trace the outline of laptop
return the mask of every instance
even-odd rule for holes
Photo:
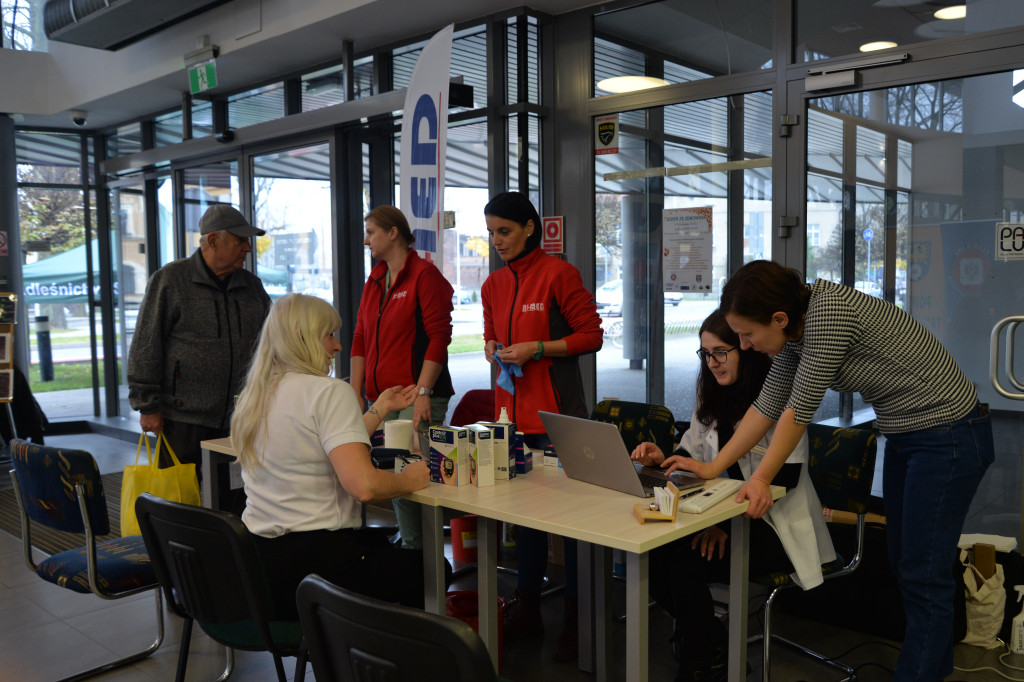
[[[667,475],[658,467],[644,467],[632,459],[615,424],[547,412],[539,411],[539,415],[567,476],[573,479],[641,497],[654,497],[653,488],[664,486],[670,479],[680,491],[703,487],[705,483],[703,479],[680,472]]]

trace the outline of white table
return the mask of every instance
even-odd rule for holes
[[[496,521],[511,523],[580,540],[581,575],[590,564],[589,545],[594,546],[594,621],[597,633],[593,644],[581,636],[580,661],[584,668],[593,650],[600,653],[596,657],[596,676],[599,681],[611,679],[611,584],[610,549],[619,549],[627,553],[627,681],[644,682],[648,679],[648,553],[656,548],[731,518],[730,618],[729,622],[730,682],[738,682],[746,677],[749,521],[742,517],[748,503],[736,504],[731,496],[700,515],[680,513],[675,523],[652,522],[642,525],[632,516],[632,508],[641,498],[568,479],[560,468],[535,465],[533,471],[509,481],[497,481],[493,487],[451,486],[435,483],[406,497],[423,505],[424,545],[426,576],[426,609],[444,614],[444,592],[442,507],[478,515],[479,633],[497,665],[498,648],[496,571],[497,563]],[[585,611],[585,599],[580,600],[581,632],[588,631],[590,613]],[[772,486],[774,499],[784,496],[784,488]],[[581,595],[585,594],[585,580],[581,580]]]
[[[204,478],[202,489],[202,505],[208,508],[219,509],[219,492],[220,468],[216,465],[221,462],[232,462],[237,458],[231,443],[230,436],[216,439],[201,441],[200,445],[202,450],[202,470]]]

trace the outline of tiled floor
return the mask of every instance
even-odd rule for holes
[[[36,578],[24,564],[19,540],[0,531],[0,681],[47,682],[147,646],[157,633],[153,596],[145,595],[110,602],[58,588]],[[776,632],[817,647],[830,656],[854,650],[842,658],[858,668],[858,678],[867,682],[890,680],[897,653],[893,643],[871,636],[779,613]],[[578,670],[575,664],[552,662],[554,641],[560,629],[562,597],[556,595],[544,600],[545,634],[532,641],[509,642],[505,647],[503,675],[512,680],[544,682],[572,682],[594,678]],[[182,621],[164,614],[166,633],[163,645],[154,655],[129,667],[95,678],[105,680],[173,680]],[[676,670],[666,642],[672,623],[658,607],[651,609],[650,680],[673,680]],[[834,672],[776,646],[773,666],[775,680],[823,682],[839,679]],[[224,650],[196,629],[191,646],[188,680],[214,680],[224,665]],[[60,445],[63,438],[73,439],[66,444],[103,452],[101,470],[118,470],[127,458],[134,458],[135,446],[93,435],[52,438],[47,441]],[[261,653],[237,652],[235,680],[275,680],[271,656]],[[989,652],[959,644],[955,653],[960,667],[999,666],[997,650]],[[616,624],[613,680],[624,679],[624,636],[626,624]],[[993,672],[955,673],[949,678],[985,682],[1003,679]],[[752,669],[749,679],[760,679],[760,644],[751,644],[748,652]],[[471,573],[456,582],[452,589],[474,589],[475,576]],[[498,584],[503,595],[515,589],[510,577],[502,576]],[[1024,667],[1024,656],[1010,656],[1007,662]],[[549,572],[554,583],[560,582],[559,567],[552,567]],[[622,613],[622,586],[617,584],[618,613]],[[760,631],[757,615],[751,616],[751,632]],[[295,659],[286,659],[285,665],[291,679]],[[1024,674],[1001,668],[1012,676],[1024,679]]]

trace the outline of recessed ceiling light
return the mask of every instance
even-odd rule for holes
[[[897,47],[897,43],[890,41],[875,41],[873,42],[865,43],[859,47],[859,52],[869,52],[887,49]]]
[[[940,9],[934,12],[934,17],[941,20],[952,20],[965,18],[967,11],[966,5],[955,5]]]
[[[599,81],[597,85],[598,89],[611,93],[617,94],[637,91],[657,87],[665,86],[671,84],[663,79],[651,77],[628,76],[610,78]]]

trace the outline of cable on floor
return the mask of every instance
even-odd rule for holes
[[[1017,682],[1024,682],[1024,678],[1020,677],[1012,677],[997,668],[990,666],[986,666],[975,668],[963,668],[958,666],[954,666],[955,670],[961,672],[976,672],[989,671],[994,673],[1005,679]],[[999,663],[1011,670],[1020,671],[1024,671],[1024,667],[1015,666],[1006,661],[1007,657],[1013,655],[1003,642],[1002,646],[1007,649],[999,656]]]

